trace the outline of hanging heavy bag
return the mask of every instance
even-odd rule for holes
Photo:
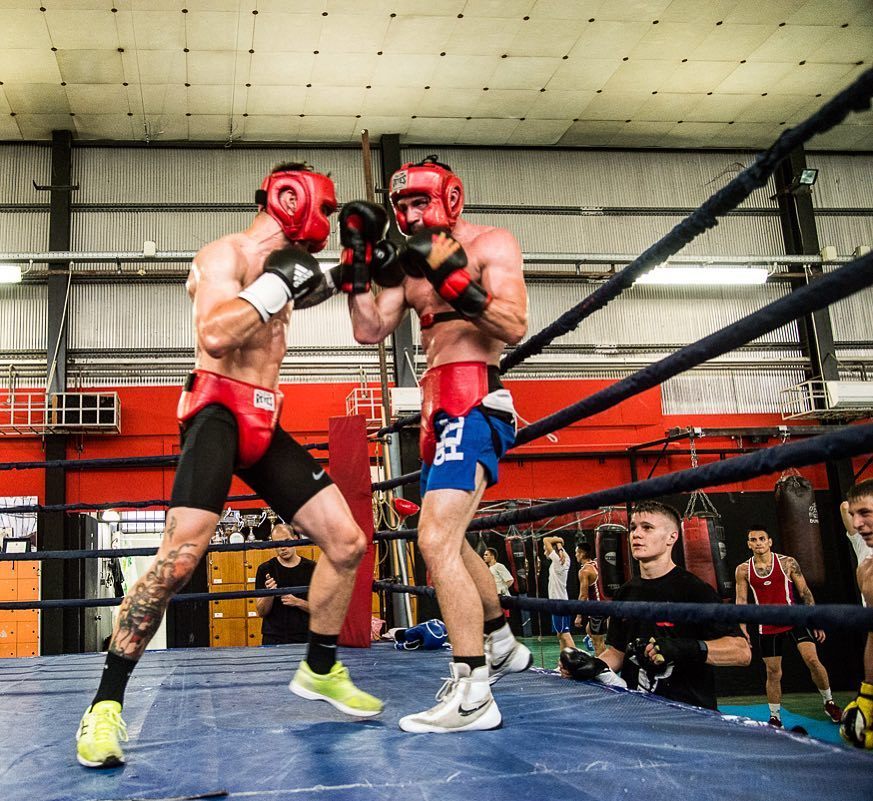
[[[822,585],[826,581],[824,558],[819,517],[813,488],[811,482],[804,478],[795,470],[785,471],[775,485],[775,498],[782,551],[787,555],[794,557],[800,564],[807,582],[813,585]]]
[[[626,538],[627,529],[622,525],[607,523],[595,527],[595,545],[598,570],[598,582],[601,598],[612,598],[617,590],[625,581],[625,570],[622,540]]]
[[[699,512],[683,519],[682,542],[686,569],[711,586],[724,599],[732,597],[734,584],[727,562],[727,554],[724,538],[724,530],[719,517],[710,513]]]

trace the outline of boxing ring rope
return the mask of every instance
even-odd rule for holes
[[[740,456],[657,477],[529,507],[476,518],[469,524],[468,531],[477,531],[510,524],[525,523],[580,510],[637,500],[645,500],[722,484],[735,483],[791,467],[807,466],[831,459],[855,456],[873,450],[873,423],[849,427],[793,443],[782,444]],[[132,549],[117,549],[33,552],[22,554],[0,554],[0,561],[55,559],[153,555],[158,548],[136,548]],[[255,550],[309,544],[310,540],[301,538],[296,540],[268,541],[210,546],[207,551]],[[411,539],[417,536],[417,529],[405,529],[401,531],[379,531],[374,536],[374,540]]]
[[[500,601],[503,608],[516,608],[558,615],[573,615],[580,614],[596,617],[613,616],[630,619],[679,623],[695,623],[702,622],[786,625],[816,628],[857,628],[873,630],[873,609],[850,604],[796,605],[745,605],[672,602],[608,601],[589,601],[501,596]],[[408,593],[424,597],[436,597],[433,587],[406,585],[388,581],[375,581],[374,587],[384,591]]]
[[[176,594],[170,599],[170,603],[177,603],[199,601],[228,600],[275,596],[283,595],[288,593],[299,594],[308,592],[309,586],[292,587],[257,590],[247,590],[216,592],[184,593]],[[82,608],[119,606],[124,601],[123,597],[106,598],[56,599],[25,601],[6,601],[0,602],[0,610],[48,609],[53,608]]]
[[[594,415],[704,362],[735,349],[798,318],[843,299],[873,284],[873,253],[870,253],[772,302],[741,319],[693,343],[578,402],[521,429],[516,438],[516,446],[526,443],[587,417]]]

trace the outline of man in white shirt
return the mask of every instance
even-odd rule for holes
[[[570,558],[566,552],[562,538],[546,536],[543,540],[546,558],[550,561],[548,588],[548,598],[558,600],[568,600],[567,582],[570,566]],[[552,615],[552,626],[561,648],[569,647],[576,648],[571,633],[571,615]]]
[[[497,551],[493,548],[487,548],[483,555],[483,559],[488,566],[491,573],[494,579],[498,596],[510,596],[509,588],[513,586],[514,580],[508,569],[501,563],[497,561]],[[503,610],[506,615],[508,610]]]

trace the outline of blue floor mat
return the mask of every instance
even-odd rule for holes
[[[453,735],[407,734],[396,727],[401,716],[430,706],[449,665],[443,652],[398,652],[387,644],[364,650],[343,650],[342,657],[359,685],[386,700],[386,710],[378,719],[352,720],[325,704],[298,699],[286,687],[304,652],[302,645],[265,648],[190,649],[148,652],[131,678],[124,713],[130,733],[126,766],[104,772],[83,768],[75,761],[74,736],[80,716],[91,699],[104,659],[103,654],[0,660],[0,800],[9,801],[117,801],[183,799],[225,792],[228,799],[278,801],[568,801],[635,801],[725,801],[764,798],[808,798],[811,787],[827,788],[827,797],[851,801],[873,799],[873,756],[649,697],[561,679],[556,674],[532,671],[503,679],[494,689],[505,721],[502,729]]]
[[[824,718],[816,719],[794,713],[782,707],[781,716],[784,728],[789,729],[796,726],[801,726],[815,739],[847,747],[852,747],[843,742],[839,735],[839,726]],[[727,715],[737,715],[766,723],[770,716],[768,704],[758,704],[756,705],[735,705],[719,706],[720,711]]]

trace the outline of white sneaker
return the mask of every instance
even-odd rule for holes
[[[399,727],[404,731],[416,733],[441,733],[495,729],[502,725],[502,717],[490,690],[487,665],[471,671],[468,664],[454,662],[450,664],[452,677],[447,679],[436,696],[437,705],[426,711],[405,716],[399,720]]]
[[[506,675],[526,671],[533,665],[533,656],[527,647],[513,638],[511,647],[504,651],[495,651],[492,635],[488,635],[485,639],[485,652],[489,674],[489,683],[493,684]]]

